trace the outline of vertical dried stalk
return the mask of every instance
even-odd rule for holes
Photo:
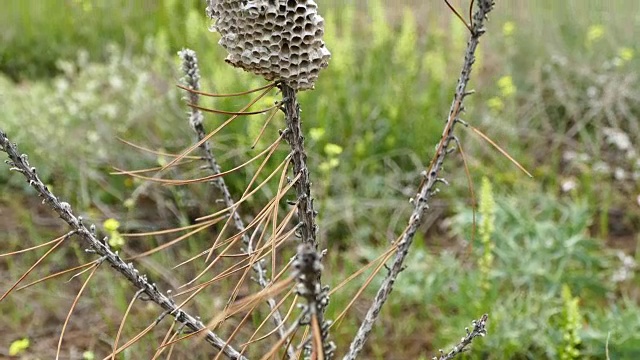
[[[313,199],[311,196],[311,183],[309,174],[309,170],[306,163],[307,157],[304,147],[304,137],[302,134],[302,129],[300,115],[300,108],[297,98],[296,90],[284,83],[280,83],[280,87],[282,92],[286,125],[289,130],[285,137],[291,148],[292,152],[293,171],[294,175],[300,174],[300,177],[294,186],[296,191],[298,203],[298,217],[303,226],[300,231],[302,243],[311,245],[317,252],[318,248],[316,217],[318,213],[314,210]]]
[[[305,298],[307,302],[309,316],[317,319],[321,331],[323,359],[331,359],[335,347],[333,343],[328,340],[328,330],[329,324],[324,319],[324,311],[328,303],[328,287],[323,287],[321,283],[322,266],[320,264],[321,256],[318,251],[317,228],[316,219],[317,213],[314,209],[313,199],[311,195],[311,182],[306,161],[307,157],[304,147],[304,138],[302,131],[300,115],[300,108],[297,98],[297,91],[282,81],[279,85],[282,92],[286,126],[288,131],[285,137],[291,148],[292,152],[293,174],[300,177],[294,185],[297,196],[297,211],[299,220],[302,226],[299,231],[302,243],[298,251],[297,260],[299,264],[299,295]]]
[[[436,152],[427,171],[423,173],[424,177],[419,187],[417,195],[413,200],[415,207],[410,217],[408,227],[402,235],[397,245],[398,246],[394,260],[365,317],[355,337],[350,346],[349,352],[345,355],[344,360],[352,360],[356,358],[362,349],[367,338],[378,316],[392,289],[397,276],[403,269],[403,264],[414,236],[419,227],[422,223],[423,215],[428,208],[428,202],[435,193],[436,183],[445,181],[438,177],[449,148],[450,143],[455,140],[454,129],[459,115],[463,108],[463,100],[468,94],[466,88],[469,81],[473,63],[475,62],[475,53],[480,38],[485,32],[484,25],[487,15],[492,9],[494,4],[493,0],[477,0],[477,9],[473,17],[473,23],[471,27],[471,35],[468,41],[463,65],[456,89],[454,99]]]

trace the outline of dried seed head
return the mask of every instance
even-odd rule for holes
[[[324,32],[324,19],[318,14],[316,2],[310,0],[207,0],[207,14],[215,21],[211,28],[221,34],[220,44],[228,51],[225,61],[234,66],[262,76],[268,80],[282,80],[296,90],[312,89],[321,69],[326,68],[331,55],[322,39]]]

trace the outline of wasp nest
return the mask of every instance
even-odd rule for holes
[[[255,0],[251,1],[233,0],[208,0],[207,13],[215,21],[212,28],[220,33],[222,37],[219,42],[229,53],[225,60],[232,65],[262,76],[269,80],[282,80],[294,89],[301,90],[312,89],[321,69],[327,67],[330,54],[323,41],[324,21],[317,11],[317,4],[312,0]]]

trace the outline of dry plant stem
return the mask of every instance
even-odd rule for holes
[[[247,255],[253,252],[253,243],[249,235],[245,230],[245,225],[237,210],[234,201],[223,177],[219,177],[210,182],[221,191],[226,207],[232,209],[231,214],[234,224],[238,232],[242,233],[242,239]],[[186,74],[184,79],[189,90],[200,91],[200,85],[199,81],[200,77],[197,57],[195,51],[186,49],[180,52],[180,56],[183,61],[183,72]],[[200,110],[190,106],[189,117],[189,121],[197,135],[198,140],[201,141],[206,137],[207,133],[202,122],[203,116]],[[276,307],[276,300],[269,297],[266,301],[269,307],[272,311],[272,317],[274,325],[281,339],[286,336],[281,313]],[[222,171],[214,156],[209,141],[204,141],[201,146],[206,160],[212,172],[216,175],[221,173]],[[266,274],[267,270],[264,269],[262,261],[258,259],[252,266],[256,276],[256,281],[264,290],[269,284]],[[195,92],[188,92],[189,102],[197,105],[199,102],[199,94]],[[289,358],[293,358],[295,353],[291,347],[287,347],[287,351]]]
[[[319,357],[330,359],[335,345],[328,340],[328,332],[329,324],[324,319],[324,311],[328,303],[328,288],[322,286],[321,281],[322,266],[320,264],[322,257],[319,252],[319,244],[317,238],[316,212],[314,208],[313,199],[311,195],[311,182],[306,161],[307,157],[304,147],[304,139],[301,125],[300,110],[296,91],[283,81],[279,85],[282,92],[286,126],[288,131],[285,135],[285,140],[289,143],[292,152],[293,174],[300,177],[295,184],[297,199],[298,218],[301,224],[300,235],[302,243],[297,255],[298,261],[302,261],[301,256],[308,256],[312,251],[318,261],[310,262],[302,262],[298,277],[299,294],[307,300],[307,312],[309,316],[314,317],[318,322],[321,331],[322,349],[314,349],[322,352]]]
[[[448,360],[453,359],[456,355],[460,354],[466,350],[467,346],[469,346],[475,337],[484,337],[486,334],[486,323],[488,319],[488,315],[484,314],[481,318],[472,322],[473,328],[471,331],[467,328],[465,328],[466,332],[466,336],[463,337],[458,344],[456,344],[446,355],[441,349],[440,351],[442,355],[439,357],[434,357],[435,360]]]
[[[110,248],[107,240],[99,240],[94,232],[86,228],[81,218],[73,215],[71,207],[68,203],[60,201],[56,196],[52,194],[37,176],[35,168],[30,166],[26,155],[20,155],[16,145],[10,142],[5,133],[0,130],[0,149],[8,154],[10,160],[8,162],[12,170],[22,173],[26,178],[30,186],[32,186],[43,199],[43,203],[48,204],[64,221],[68,223],[75,233],[86,242],[89,248],[87,251],[95,253],[101,257],[138,289],[143,291],[147,298],[157,304],[164,310],[163,315],[157,321],[161,321],[165,314],[169,314],[192,331],[200,331],[205,328],[204,324],[197,318],[180,309],[171,298],[159,291],[155,284],[151,282],[134,267],[132,263],[127,264],[119,255]],[[224,344],[227,342],[211,331],[206,331],[206,341],[218,350],[223,349],[224,354],[231,359],[245,359],[238,351]]]
[[[300,113],[300,108],[297,98],[297,92],[285,83],[280,83],[283,99],[283,110],[285,114],[285,120],[288,131],[285,135],[285,139],[290,145],[292,152],[293,171],[294,175],[300,174],[300,179],[295,183],[295,188],[298,200],[298,215],[300,222],[304,225],[301,229],[301,239],[303,243],[312,245],[318,251],[316,216],[311,195],[311,183],[309,175],[309,171],[306,162],[307,156],[304,147],[304,139],[302,132]]]
[[[477,9],[473,17],[473,23],[471,27],[471,35],[466,48],[464,61],[456,89],[454,98],[444,129],[443,133],[435,154],[418,189],[418,193],[413,201],[415,207],[410,217],[408,226],[403,234],[398,246],[394,260],[365,317],[355,337],[350,346],[349,352],[344,356],[344,360],[351,360],[356,358],[362,349],[383,306],[392,290],[395,281],[398,275],[403,269],[403,265],[414,236],[421,224],[431,196],[435,194],[437,182],[444,181],[438,177],[450,145],[454,138],[454,129],[459,115],[463,108],[463,100],[468,94],[466,88],[469,81],[473,63],[475,62],[475,53],[480,38],[485,32],[484,23],[488,14],[492,9],[494,4],[493,0],[476,0]]]

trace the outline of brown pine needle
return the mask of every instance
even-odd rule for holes
[[[269,254],[276,248],[280,247],[280,245],[294,234],[296,230],[298,230],[301,225],[297,225],[286,233],[282,235],[282,231],[284,231],[290,220],[296,212],[296,209],[292,209],[287,216],[283,222],[280,226],[275,238],[275,243],[272,237],[266,244],[259,248],[254,250],[250,253],[224,254],[219,254],[218,257],[225,258],[245,258],[254,254],[260,254],[260,259],[264,258]]]
[[[169,185],[184,185],[188,184],[205,182],[209,181],[225,176],[238,170],[243,168],[256,160],[261,157],[266,153],[272,150],[280,144],[282,140],[282,137],[279,138],[267,148],[252,158],[241,164],[229,170],[224,171],[216,174],[210,175],[200,178],[195,179],[177,180],[162,180],[162,183]],[[147,180],[154,180],[152,177]]]
[[[261,360],[267,360],[276,354],[278,350],[283,349],[282,345],[285,343],[288,338],[295,334],[300,327],[298,323],[302,320],[300,318],[295,321],[294,326],[292,326],[285,332],[285,336],[280,339],[273,345],[269,351],[264,354],[261,358]]]
[[[239,204],[247,199],[251,195],[247,195],[250,189],[253,184],[257,179],[258,175],[260,174],[275,150],[274,147],[265,158],[256,171],[246,188],[239,201],[235,204],[231,210],[230,216],[224,225],[217,238],[214,242],[214,246],[220,239],[227,227],[231,222],[231,220],[236,213]],[[282,165],[286,164],[285,167],[286,169],[290,161],[290,156],[287,156],[286,158],[256,189],[249,194],[253,194],[262,185],[267,183],[274,175]],[[213,253],[213,246],[206,258],[204,262],[208,262]]]
[[[65,320],[62,328],[57,347],[56,358],[54,359],[58,360],[60,355],[61,347],[62,342],[66,328],[68,324],[73,311],[79,300],[81,295],[98,268],[101,263],[101,261],[93,266],[92,270],[83,284],[75,298]]]
[[[276,241],[280,231],[277,230],[277,226],[278,206],[274,207],[272,222],[272,230],[271,241],[267,242],[272,244],[271,255],[272,272],[271,270],[272,282],[275,275],[277,263]],[[279,192],[276,196],[276,203],[280,203],[281,194],[284,195],[283,193]],[[283,222],[286,225],[289,221],[285,218]],[[297,209],[292,208],[290,213],[292,214],[292,212]]]
[[[317,315],[313,312],[311,320],[313,340],[312,353],[316,354],[315,358],[312,354],[312,358],[319,360],[324,360],[324,352],[320,327],[318,321]]]
[[[243,231],[231,237],[226,240],[219,243],[214,249],[215,250],[228,244],[233,242],[243,234],[254,226],[256,222],[260,221],[263,217],[256,217],[253,222],[248,225]],[[174,266],[172,269],[176,269],[196,259],[204,256],[208,254],[210,250],[208,249]],[[221,255],[219,253],[218,257],[238,257],[237,254]],[[246,254],[243,254],[239,257],[246,257]]]
[[[207,328],[212,329],[214,328],[225,319],[257,303],[264,301],[266,298],[275,296],[291,285],[296,280],[292,277],[290,277],[277,283],[272,283],[257,293],[248,296],[230,306],[211,320],[207,326]]]
[[[175,294],[174,295],[175,297],[180,296],[193,291],[200,291],[211,284],[227,277],[254,265],[256,262],[261,260],[269,255],[269,250],[265,254],[261,251],[268,249],[269,245],[264,247],[255,252],[261,254],[258,258],[247,264],[241,265],[241,264],[249,259],[245,253],[244,255],[244,259],[229,267],[221,273],[213,278],[205,282],[192,287]],[[279,239],[276,247],[278,247],[299,228],[297,227],[292,229],[284,236]],[[290,261],[271,282],[275,282],[282,277],[282,276],[292,263],[292,261]]]
[[[119,137],[116,137],[117,140],[136,149],[152,154],[160,156],[173,157],[177,157],[181,155],[177,154],[176,154],[154,150],[141,146]],[[198,160],[204,159],[200,156],[184,156],[183,158],[187,159]]]
[[[187,233],[174,239],[159,246],[142,253],[130,257],[126,260],[132,260],[142,258],[163,250],[176,244],[190,237],[195,234],[208,228],[214,225],[216,222],[207,222],[202,225],[194,230]]]
[[[0,298],[0,303],[22,282],[42,261],[68,238],[76,232],[73,231],[57,239],[57,243],[50,249],[41,257],[21,276]]]
[[[63,237],[67,236],[66,234],[58,238],[52,240],[43,244],[37,245],[29,248],[3,254],[0,254],[0,257],[16,255],[17,254],[23,253],[43,247],[47,246],[53,243],[60,241]]]
[[[251,270],[251,267],[247,267],[244,271],[240,278],[233,289],[225,307],[225,311],[230,305],[230,304],[234,303],[240,290]],[[251,265],[255,263],[255,259],[258,254],[249,255],[251,256],[249,259]],[[260,241],[264,235],[262,231]]]
[[[140,233],[126,233],[120,235],[126,237],[137,237],[154,236],[168,234],[181,231],[199,227],[209,223],[207,222],[205,223],[198,223],[181,227],[175,228],[156,231]],[[225,218],[227,216],[221,216],[221,217],[211,220],[214,224]]]
[[[207,255],[209,250],[208,249],[204,251],[203,251],[197,255],[194,256],[172,267],[172,270],[174,270],[191,262],[200,257]]]
[[[292,237],[299,229],[302,225],[299,223],[285,233],[283,233],[287,226],[289,225],[290,221],[297,212],[295,208],[291,208],[293,209],[288,213],[279,226],[274,238],[269,239],[267,243],[254,251],[260,254],[260,257],[255,260],[260,261],[271,253],[275,251],[286,241]],[[279,276],[274,276],[277,270],[275,266],[273,266],[272,271],[272,282],[276,281]],[[289,266],[291,262],[289,262],[285,267]]]
[[[233,208],[235,208],[240,204],[247,200],[251,196],[265,185],[276,173],[285,163],[288,165],[290,161],[290,156],[286,156],[288,157],[261,183],[257,186],[254,190],[247,194],[247,192],[252,184],[255,176],[247,187],[242,197],[234,204]],[[230,206],[215,213],[207,215],[202,217],[196,218],[196,221],[200,221],[207,220],[214,217],[219,216],[233,209]],[[295,181],[291,181],[291,185],[295,183]],[[295,179],[299,178],[298,174]]]
[[[229,276],[248,267],[253,266],[258,261],[260,261],[270,254],[268,250],[265,254],[263,251],[271,248],[268,244],[263,247],[255,251],[256,257],[259,253],[259,258],[253,258],[250,263],[240,266],[244,262],[251,259],[247,256],[252,254],[243,254],[243,259],[225,270],[223,272],[212,279],[175,294],[176,297],[194,291],[198,292],[213,283]],[[277,248],[287,239],[292,236],[299,226],[296,226],[283,236],[278,238]],[[290,261],[280,273],[276,276],[272,282],[276,282],[287,269],[288,269],[292,262]],[[179,305],[182,306],[191,299],[189,298],[183,304]],[[283,229],[286,224],[282,224]],[[224,255],[220,255],[219,257],[224,257]]]
[[[195,289],[202,290],[202,288],[207,286],[214,282],[219,280],[224,277],[231,275],[231,271],[236,272],[245,269],[246,267],[253,266],[257,261],[261,261],[264,257],[268,256],[270,250],[265,253],[264,251],[272,248],[268,244],[254,251],[252,254],[259,255],[258,259],[254,258],[250,263],[245,265],[238,269],[234,269],[235,266],[239,266],[243,262],[249,259],[249,254],[242,254],[243,259],[239,262],[224,271],[219,275],[208,281],[183,291],[175,295],[176,296],[184,294],[194,290]],[[297,230],[299,226],[296,226],[283,236],[278,238],[276,248],[277,248]],[[201,276],[212,267],[214,263],[211,263],[199,276]],[[224,253],[228,249],[225,249],[222,254],[219,254],[216,259],[227,257]],[[286,223],[281,225],[283,230]],[[184,284],[181,288],[188,285],[190,284]],[[240,238],[236,234],[235,238]],[[204,254],[203,252],[200,256]]]
[[[131,310],[134,303],[144,290],[141,289],[136,292],[134,296],[131,300],[124,314],[123,318],[121,322],[118,330],[116,336],[112,349],[112,353],[111,358],[112,360],[116,360],[116,352],[118,348],[117,345],[119,341],[127,317]]]
[[[274,277],[277,263],[275,246],[277,245],[275,240],[278,234],[276,232],[277,219],[278,211],[277,205],[274,209],[272,223],[273,232],[272,234],[273,244],[271,264],[272,264],[272,282],[274,281]],[[284,184],[288,170],[288,166],[285,166],[280,179],[278,186],[278,191],[275,198],[275,202],[279,203],[281,199],[285,195],[288,190],[284,190]],[[283,222],[286,225],[289,221],[286,217]],[[296,207],[292,208],[291,211],[297,209],[297,205]]]
[[[217,128],[208,134],[196,143],[181,153],[182,154],[167,164],[161,171],[163,171],[192,152],[215,135],[230,123],[238,117],[238,115],[232,116],[224,122]],[[269,91],[273,88],[273,84],[264,91],[241,109],[240,112],[242,112],[248,109],[262,98],[267,95]]]
[[[473,27],[473,16],[472,14],[473,10],[474,0],[471,0],[469,7],[468,17],[469,19],[468,24],[469,22],[470,27]]]
[[[275,252],[277,247],[292,234],[297,229],[292,229],[289,234],[283,237],[279,241],[279,236],[284,229],[288,221],[286,221],[279,228],[270,241],[274,245],[270,246],[267,244],[257,251],[252,254],[246,254],[251,256],[249,265],[252,266],[261,260],[269,254],[269,252]],[[225,308],[225,311],[230,304],[234,302],[241,287],[249,273],[250,267],[247,268],[234,289]],[[261,242],[263,237],[266,232],[264,230],[256,244],[257,247]],[[275,283],[276,279],[274,278],[270,283]],[[294,209],[289,213],[292,215]],[[267,252],[263,252],[265,249]]]
[[[269,88],[269,89],[273,88],[277,83],[273,82],[260,87],[246,91],[242,92],[226,94],[220,94],[210,93],[193,89],[189,87],[180,84],[176,84],[177,87],[186,91],[200,95],[208,97],[218,98],[231,97],[235,97],[244,95],[252,93],[263,90]]]
[[[86,272],[91,270],[92,268],[90,267],[88,268],[83,270],[73,275],[70,279],[65,282],[69,283],[70,282],[77,277],[80,276]],[[97,259],[91,263],[99,265],[100,261],[102,260],[98,259]]]
[[[235,239],[240,237],[246,232],[258,224],[259,227],[264,219],[266,211],[264,210],[271,206],[273,202],[273,198],[256,216],[245,228],[244,230],[227,239],[226,241],[220,243],[214,250],[227,244],[231,242]],[[210,248],[198,254],[174,266],[173,269],[176,269],[196,259],[209,254]],[[201,219],[196,219],[197,222]],[[207,218],[211,215],[207,216]]]
[[[289,336],[286,336],[286,334],[281,338],[289,338],[289,339],[286,344],[283,348],[285,350],[283,354],[283,360],[286,355],[290,346],[293,341],[299,327],[295,328],[297,329]],[[296,308],[297,300],[298,300],[298,296],[296,293],[287,313],[283,319],[283,321],[282,326],[287,321],[292,313],[294,308]],[[293,290],[295,289],[291,289],[291,293]]]
[[[279,247],[284,241],[293,235],[293,234],[299,227],[299,225],[282,236],[282,231],[286,228],[297,209],[292,208],[278,228],[278,231],[275,238],[275,248]],[[262,253],[270,246],[273,251],[273,241],[271,238],[268,243],[260,248],[255,249],[250,253],[242,252],[244,253],[226,254],[218,254],[217,257],[226,258],[245,258],[253,254],[261,253],[263,257],[270,252]],[[221,243],[220,243],[216,249],[229,243],[243,234],[239,233]],[[258,230],[262,225],[262,221],[266,221],[266,215],[262,214],[261,221],[257,226]],[[197,257],[203,256],[208,250],[196,256]],[[261,235],[262,238],[265,235]]]
[[[287,214],[281,223],[278,225],[277,230],[272,236],[272,238],[262,247],[253,251],[257,252],[261,252],[265,251],[269,247],[271,247],[271,252],[274,252],[277,247],[281,245],[281,243],[291,236],[300,226],[296,226],[288,232],[283,235],[282,234],[286,227],[297,211],[296,207],[292,207],[292,208]],[[275,261],[276,258],[272,256],[272,261]],[[273,275],[275,272],[275,267],[272,272]]]
[[[203,270],[191,280],[178,288],[182,288],[190,285],[199,279],[212,268],[216,265],[219,260],[223,258],[222,256],[226,254],[227,252],[231,250],[232,246],[239,241],[242,237],[235,235],[237,236],[232,237],[233,240],[229,242],[227,246],[220,252],[220,254],[207,265],[204,270]],[[219,244],[215,243],[214,244],[209,251],[209,255],[213,254],[213,252],[218,245]],[[221,235],[225,230],[224,228],[220,232]],[[216,240],[216,242],[219,242],[220,236]]]
[[[95,265],[95,263],[100,260],[97,260],[90,263],[85,264],[68,269],[49,275],[26,285],[24,285],[16,289],[16,291],[19,291],[27,288],[37,284],[64,274],[71,272],[88,267]]]
[[[204,328],[191,332],[186,335],[170,341],[164,344],[160,344],[162,345],[158,348],[165,348],[168,346],[172,346],[177,343],[197,335],[208,330],[205,326]]]
[[[274,296],[281,292],[290,285],[294,280],[293,276],[279,283],[271,284],[257,293],[251,295],[241,300],[234,304],[225,311],[223,311],[216,316],[208,325],[201,329],[162,345],[160,347],[165,347],[214,328],[223,320],[240,312],[247,308],[263,301],[265,298]],[[197,294],[201,290],[199,290],[177,307],[179,309],[181,308]]]
[[[273,172],[261,183],[252,191],[250,191],[253,184],[257,179],[258,175],[262,170],[273,153],[275,147],[266,157],[255,173],[241,197],[234,205],[231,211],[229,218],[225,223],[223,227],[211,248],[211,249],[204,262],[208,262],[213,253],[213,248],[220,240],[227,227],[231,222],[232,217],[234,216],[240,204],[247,200],[249,198],[263,186],[271,180],[271,179],[283,165],[286,170],[291,160],[291,156],[287,156],[284,161],[280,163]],[[277,205],[274,201],[274,205],[277,206]],[[293,180],[292,184],[296,182]]]
[[[117,167],[112,167],[115,171],[108,173],[111,175],[124,175],[128,176],[135,177],[145,180],[157,180],[160,178],[154,177],[134,176],[134,175],[161,171],[164,167],[162,166],[158,166],[154,167],[134,170],[124,170]],[[173,165],[172,167],[177,167],[183,165],[189,164],[194,162],[194,160],[185,160],[187,161],[182,161]]]
[[[254,111],[235,112],[203,107],[196,104],[191,103],[187,103],[187,105],[193,108],[206,112],[224,115],[246,116],[263,114],[272,110],[280,107],[282,105],[279,103],[277,103],[272,106],[265,109]]]
[[[178,331],[174,332],[173,331],[174,328],[177,321],[175,319],[166,333],[161,343],[161,345],[169,341],[173,340],[178,333]],[[151,360],[156,360],[166,349],[166,347],[159,347],[154,355]],[[171,355],[171,351],[172,347],[171,347],[167,356],[167,360]]]
[[[258,227],[261,225],[261,221],[264,220],[264,215],[258,214],[254,220],[242,231],[230,237],[225,240],[218,243],[214,248],[214,251],[228,244],[233,243],[239,238],[246,232],[250,230],[257,225]],[[207,255],[210,249],[208,249],[175,266],[174,266],[173,270],[197,258]],[[219,257],[246,257],[248,254],[218,254]]]
[[[270,312],[256,329],[248,341],[242,344],[242,348],[240,352],[242,354],[248,345],[261,341],[267,338],[277,332],[284,324],[291,312],[289,311],[285,317],[283,318],[283,322],[273,329],[266,334],[258,338],[255,337],[265,324],[269,321],[271,317],[282,305],[288,298],[293,293],[294,289],[293,287],[280,301]],[[298,296],[296,295],[292,304],[292,306],[295,306],[295,302]]]
[[[341,288],[350,282],[350,281],[359,276],[372,266],[385,257],[397,249],[397,246],[392,246],[373,260],[353,273],[339,284],[331,289],[329,293],[330,296],[336,292]]]
[[[157,321],[150,324],[150,325],[137,335],[122,346],[116,351],[116,355],[128,348],[138,341],[143,337],[157,325]],[[112,358],[112,354],[111,354],[104,358],[102,359],[104,360],[108,360]]]
[[[470,23],[467,23],[457,10],[450,4],[448,0],[444,0],[444,1],[449,8],[456,16],[465,26],[470,32],[473,32],[472,28]]]
[[[258,305],[257,302],[245,315],[241,321],[238,324],[232,333],[226,341],[224,345],[220,350],[214,360],[219,360],[223,353],[223,351],[235,337],[244,324],[245,324],[255,309]]]
[[[490,144],[496,149],[504,156],[508,159],[517,167],[527,175],[531,178],[533,178],[533,176],[521,165],[512,157],[496,143],[478,129],[469,124],[468,127],[471,128],[473,132],[477,134]]]
[[[272,236],[270,240],[271,246],[270,251],[272,255],[272,264],[275,264],[275,256],[278,239],[279,236],[284,229],[288,222],[289,216],[285,219],[284,223],[278,226],[277,221],[278,205],[280,198],[280,192],[275,197],[274,205],[271,212],[274,214],[274,220],[272,224],[273,230]],[[245,272],[237,283],[228,302],[230,304],[234,302],[242,284],[249,273],[250,268],[247,268]],[[246,254],[250,256],[250,265],[254,265],[258,261],[260,261],[262,249],[259,251],[254,251],[253,254]],[[255,245],[255,247],[259,247],[267,231],[262,231],[258,240]],[[292,216],[295,209],[291,209],[289,215]],[[282,178],[279,184],[280,189],[282,186]],[[269,246],[267,243],[263,249]],[[253,239],[253,235],[251,239]]]
[[[166,358],[164,359],[166,360],[170,360],[171,357],[174,349],[174,345],[170,345],[172,346],[169,346],[169,350]],[[164,348],[160,350],[161,352],[165,349],[167,348]]]
[[[299,360],[302,355],[302,353],[304,349],[304,344],[308,341],[305,339],[307,339],[309,331],[309,327],[305,327],[305,330],[302,337],[303,340],[298,347],[299,347],[299,349],[297,355],[296,360]]]
[[[275,110],[267,117],[258,135],[254,141],[251,146],[251,149],[254,149],[258,142],[261,138],[265,131],[267,126],[279,111]]]
[[[207,287],[201,286],[192,294],[180,304],[177,307],[177,309],[181,309],[183,307],[202,291]],[[181,338],[175,340],[161,346],[167,346],[196,335],[208,329],[208,326],[202,329],[189,334]],[[273,296],[271,292],[266,292],[267,289],[271,289],[274,283],[272,283],[269,287],[264,289],[259,293],[252,295],[253,298],[261,294],[265,297]],[[282,271],[276,278],[279,278],[282,273],[286,270],[287,266]],[[241,301],[247,301],[248,299],[247,297]],[[287,281],[290,282],[294,280],[290,279]],[[255,301],[261,301],[260,299]]]
[[[339,326],[343,318],[356,301],[368,286],[370,285],[374,278],[383,267],[388,260],[390,259],[394,252],[388,252],[382,259],[378,265],[360,288],[352,299],[349,303],[344,309],[335,319],[331,326],[332,328],[334,325]],[[395,245],[392,247],[394,248],[397,246]]]
[[[241,264],[244,262],[248,261],[248,258],[245,258],[227,268],[221,273],[217,275],[213,278],[205,282],[186,289],[173,295],[176,297],[181,296],[194,291],[198,290],[211,284],[226,278],[238,272],[243,270],[252,265],[253,264]]]
[[[335,320],[331,327],[335,326],[333,325],[339,326],[343,318],[351,307],[364,291],[370,284],[374,278],[385,264],[391,257],[397,249],[399,243],[402,238],[404,233],[407,231],[408,227],[403,230],[403,231],[392,243],[390,248],[369,264],[367,266],[374,263],[379,260],[380,261],[378,265],[360,288],[356,294],[347,306]],[[342,287],[347,281],[343,281],[338,287]],[[350,276],[347,280],[349,280],[354,276]]]
[[[292,258],[278,274],[274,279],[274,282],[278,280],[288,271],[290,267],[293,263],[294,262],[294,258]]]
[[[275,357],[276,353],[281,349],[281,347],[285,342],[289,336],[282,337],[284,338],[279,339],[277,343],[273,345],[270,349],[261,359],[262,360],[269,360],[269,358]],[[297,328],[293,328],[294,332]]]

